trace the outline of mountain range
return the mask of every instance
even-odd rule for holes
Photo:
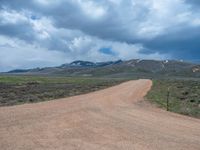
[[[174,60],[151,60],[131,59],[133,60],[123,61],[122,60],[103,62],[98,62],[82,61],[80,60],[69,63],[63,64],[59,66],[55,67],[50,67],[30,69],[22,70],[24,69],[19,69],[10,71],[5,74],[12,74],[33,75],[48,75],[71,76],[95,76],[118,77],[133,77],[131,76],[138,77],[143,77],[149,76],[147,77],[162,76],[171,76],[194,77],[200,77],[200,65],[191,63],[190,62],[186,62]]]

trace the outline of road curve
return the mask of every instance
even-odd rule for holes
[[[150,80],[137,80],[123,83],[119,85],[103,90],[83,95],[51,101],[33,104],[28,104],[10,107],[0,107],[0,149],[5,150],[62,150],[200,150],[200,120],[164,111],[151,105],[147,102],[143,101],[143,98],[151,87],[152,83]]]

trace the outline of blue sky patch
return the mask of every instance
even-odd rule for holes
[[[115,55],[115,54],[112,50],[112,48],[106,47],[99,49],[100,52],[108,55]]]
[[[31,15],[31,19],[34,20],[38,20],[39,18],[37,16],[33,15]]]

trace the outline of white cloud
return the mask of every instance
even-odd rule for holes
[[[4,10],[0,10],[0,24],[14,24],[22,22],[27,22],[28,20],[24,13],[23,12],[19,12],[12,10],[2,9]]]
[[[94,37],[88,36],[84,36],[82,37],[77,37],[72,40],[70,46],[69,44],[70,51],[71,49],[71,54],[74,59],[79,59],[96,61],[100,61],[111,60],[122,59],[126,60],[127,59],[139,58],[144,59],[166,59],[167,56],[168,58],[170,57],[162,54],[156,53],[148,54],[150,55],[142,54],[141,51],[145,48],[141,45],[143,44],[128,44],[124,42],[117,42],[102,40]],[[108,54],[101,53],[100,50],[102,48],[110,48],[113,53],[112,55]]]
[[[46,49],[39,47],[35,45],[31,45],[19,40],[15,39],[7,38],[0,36],[0,70],[3,71],[7,71],[12,69],[21,68],[29,68],[50,66],[59,65],[67,61],[67,58],[65,53],[58,51],[50,51]]]
[[[138,31],[137,34],[139,37],[146,38],[154,38],[160,35],[167,34],[169,34],[165,31],[175,30],[178,28],[180,29],[190,25],[195,19],[196,17],[200,18],[200,14],[192,11],[190,6],[185,4],[183,0],[144,0],[149,3],[144,3],[144,1],[139,1],[135,0],[141,4],[138,6],[142,5],[149,8],[149,10],[146,15],[146,17],[139,22],[137,27]]]
[[[59,2],[61,2],[61,0],[55,0],[57,1],[53,0],[33,0],[35,3],[46,6],[53,5]]]
[[[30,20],[33,30],[35,30],[36,34],[38,35],[39,39],[45,39],[50,38],[49,32],[53,32],[51,31],[55,30],[52,24],[51,20],[50,20],[47,18],[44,17],[40,19]]]
[[[83,11],[87,16],[92,18],[94,19],[98,19],[102,17],[106,14],[106,12],[105,8],[99,5],[93,1],[87,0],[77,0],[78,3]]]

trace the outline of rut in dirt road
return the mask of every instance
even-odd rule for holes
[[[67,150],[150,150],[200,150],[200,120],[172,113],[156,108],[143,100],[143,98],[150,89],[152,84],[151,80],[138,80],[134,81],[131,81],[103,90],[83,95],[46,102],[9,107],[4,107],[0,108],[0,149],[5,150],[29,150],[33,149],[42,150]]]

